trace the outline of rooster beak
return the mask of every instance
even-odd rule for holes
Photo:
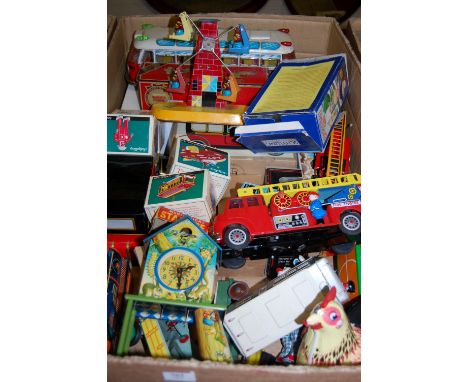
[[[314,330],[318,330],[322,328],[323,328],[322,324],[319,322],[312,323],[310,322],[306,319],[304,322],[304,326],[308,328],[312,328]]]

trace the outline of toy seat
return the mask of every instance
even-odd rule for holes
[[[228,95],[223,96],[222,94],[217,97],[219,99],[231,102],[235,102],[236,101],[239,90],[239,86],[235,77],[232,73],[229,77],[229,81],[231,93],[228,97]]]

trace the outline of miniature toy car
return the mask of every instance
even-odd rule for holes
[[[326,198],[321,200],[322,207],[326,214],[323,219],[323,223],[319,224],[309,208],[310,201],[309,196],[313,192],[305,191],[299,191],[292,198],[281,191],[272,196],[272,201],[268,207],[261,195],[255,195],[231,198],[227,200],[223,213],[216,216],[213,225],[213,234],[218,243],[223,244],[234,250],[240,250],[247,247],[255,238],[261,237],[274,236],[278,234],[316,229],[334,226],[338,226],[342,232],[348,235],[360,234],[361,224],[360,214],[361,210],[360,193],[360,185],[348,185],[327,189]]]

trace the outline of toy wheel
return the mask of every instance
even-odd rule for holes
[[[311,202],[310,203],[309,197],[309,193],[306,191],[302,191],[298,193],[295,196],[299,204],[303,206],[309,206]]]
[[[331,249],[335,254],[340,255],[346,254],[350,253],[354,246],[354,243],[350,242],[347,243],[337,244],[331,246]]]
[[[340,229],[344,234],[351,235],[359,234],[361,230],[361,225],[360,214],[356,212],[346,212],[341,215],[340,224]]]
[[[222,266],[229,269],[237,269],[241,268],[245,265],[246,261],[246,259],[242,257],[236,257],[232,258],[222,259]]]
[[[273,202],[277,207],[282,208],[287,208],[291,205],[292,201],[292,198],[289,196],[285,194],[281,195],[278,192],[273,198]]]
[[[244,227],[240,225],[230,225],[226,230],[224,234],[224,241],[227,246],[232,249],[237,250],[247,247],[250,241],[250,235],[248,230]]]
[[[240,300],[245,297],[248,293],[249,289],[248,284],[242,281],[235,281],[228,289],[228,295],[232,300],[236,301]]]

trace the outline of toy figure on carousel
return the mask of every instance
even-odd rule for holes
[[[242,39],[239,27],[235,28],[233,39],[234,43],[238,42],[242,42]]]
[[[229,96],[232,94],[231,89],[231,87],[229,77],[225,77],[222,84],[222,95],[225,96]]]
[[[175,35],[183,35],[184,33],[184,29],[181,18],[179,16],[174,26],[174,29]]]
[[[171,74],[170,78],[169,83],[170,88],[176,89],[180,87],[180,85],[177,74],[175,71]]]

